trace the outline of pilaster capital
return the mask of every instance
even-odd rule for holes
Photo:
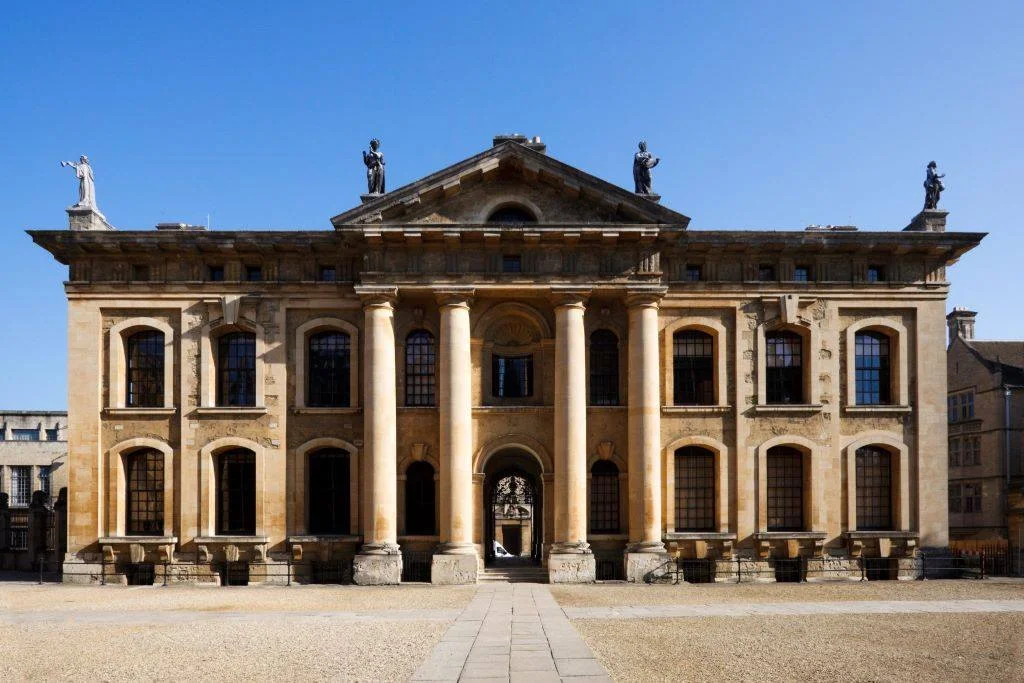
[[[472,287],[439,287],[433,289],[435,298],[439,306],[449,306],[470,308],[476,290]]]
[[[573,307],[584,308],[592,290],[588,288],[561,286],[551,286],[550,299],[556,308],[565,307]]]
[[[626,306],[630,308],[635,307],[649,307],[657,309],[661,300],[667,293],[667,287],[658,287],[649,286],[645,287],[627,287],[625,300]]]
[[[357,295],[365,308],[384,307],[389,308],[393,308],[397,300],[398,292],[397,287],[384,285],[358,285],[354,288]]]

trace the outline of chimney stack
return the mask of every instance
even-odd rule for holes
[[[953,311],[946,316],[950,345],[957,336],[967,341],[973,340],[975,331],[975,323],[977,312],[971,311],[963,307],[955,307]]]
[[[515,142],[541,153],[546,154],[546,144],[542,142],[540,136],[528,137],[519,133],[513,133],[509,134],[498,134],[493,137],[492,146],[497,146],[506,142]]]

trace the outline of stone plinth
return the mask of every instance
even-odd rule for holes
[[[383,196],[381,193],[365,193],[360,195],[361,202],[365,204]]]
[[[651,201],[655,203],[659,203],[661,198],[661,194],[651,193],[634,193],[638,197]]]
[[[668,571],[671,558],[667,552],[627,552],[625,556],[626,570],[626,578],[628,582],[641,583],[654,576],[660,576]]]
[[[97,209],[89,207],[83,207],[73,206],[66,209],[69,219],[69,229],[73,231],[81,231],[114,230],[114,227],[108,223],[104,215]]]
[[[948,211],[937,209],[924,209],[914,217],[909,225],[904,228],[904,231],[937,232],[946,232],[946,219]]]
[[[475,584],[477,580],[479,563],[476,554],[445,554],[439,553],[432,556],[431,583],[435,585],[452,585]]]
[[[548,559],[549,582],[553,584],[567,584],[594,583],[596,579],[596,565],[594,555],[589,553],[551,553]]]
[[[402,556],[398,554],[358,554],[353,559],[353,582],[358,585],[396,585],[400,583],[402,570]]]

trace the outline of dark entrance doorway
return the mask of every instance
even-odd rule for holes
[[[491,456],[485,467],[484,496],[484,537],[485,563],[489,566],[540,564],[543,553],[543,508],[540,465],[531,454],[513,447],[498,452]]]

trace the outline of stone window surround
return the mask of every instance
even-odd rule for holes
[[[127,408],[126,403],[126,375],[127,371],[126,342],[131,335],[144,330],[160,331],[164,336],[164,399],[162,408],[169,409],[174,407],[174,330],[169,324],[159,319],[148,317],[137,317],[125,320],[112,326],[109,331],[108,372],[108,409],[145,410],[154,408],[137,407]]]
[[[826,511],[824,486],[826,477],[819,475],[818,470],[823,467],[824,449],[813,441],[796,435],[782,435],[761,443],[755,448],[757,473],[756,477],[757,485],[756,528],[758,534],[768,534],[767,525],[768,521],[767,508],[768,499],[767,480],[767,456],[770,449],[779,446],[794,448],[803,454],[804,498],[804,530],[788,532],[770,532],[782,536],[789,534],[796,535],[807,533],[824,533],[826,528],[825,517]]]
[[[819,351],[821,347],[820,334],[816,326],[803,319],[793,323],[784,323],[781,318],[774,318],[758,325],[756,342],[757,350],[757,407],[762,408],[772,408],[815,407],[820,405],[820,384],[817,380],[820,370]],[[803,356],[802,361],[804,400],[803,404],[768,404],[767,399],[767,391],[766,334],[775,331],[792,331],[802,336]]]
[[[301,535],[308,535],[309,503],[308,459],[311,454],[323,449],[338,449],[346,451],[349,455],[349,503],[350,525],[349,534],[357,536],[360,532],[360,462],[361,458],[360,449],[348,441],[331,437],[323,437],[309,440],[296,448],[292,460],[295,470],[294,487],[291,498],[295,501],[294,510],[295,519],[293,527]],[[257,484],[259,484],[259,464],[257,470]]]
[[[397,525],[399,538],[431,540],[440,538],[440,533],[428,536],[406,534],[406,515],[405,484],[409,467],[418,462],[426,462],[434,468],[435,506],[435,525],[439,533],[441,526],[441,512],[440,463],[431,453],[431,448],[416,449],[414,444],[414,452],[404,457],[400,457],[397,470],[398,470],[397,485],[399,493],[397,497]],[[427,329],[421,326],[413,329]]]
[[[437,409],[440,398],[440,383],[439,379],[440,361],[440,335],[438,327],[431,320],[417,319],[407,324],[400,330],[396,329],[395,339],[396,351],[396,373],[398,380],[398,384],[396,388],[396,398],[398,409]],[[430,333],[433,338],[435,354],[435,404],[430,406],[406,406],[406,377],[407,373],[406,354],[407,341],[412,332],[423,331]]]
[[[200,396],[200,411],[206,409],[214,411],[241,412],[256,410],[265,410],[265,366],[264,357],[266,352],[265,333],[263,326],[253,320],[240,316],[236,324],[226,324],[222,317],[203,325],[201,335]],[[255,405],[242,407],[228,406],[218,406],[216,400],[217,372],[214,345],[221,335],[237,331],[254,332],[255,338]]]
[[[624,369],[628,368],[628,339],[627,332],[618,322],[605,318],[598,319],[588,318],[585,314],[585,343],[586,351],[585,366],[586,400],[588,409],[619,408],[625,406],[628,391],[627,374]],[[616,406],[596,405],[591,404],[590,370],[591,366],[591,336],[599,330],[608,330],[616,335],[618,346],[619,371],[618,376],[618,402]]]
[[[297,327],[295,334],[295,409],[318,411],[352,410],[359,407],[360,386],[359,381],[360,356],[359,331],[355,325],[339,318],[329,317],[319,317],[307,321]],[[346,407],[320,407],[312,408],[306,405],[307,381],[307,364],[306,359],[309,335],[326,330],[335,330],[350,335],[350,405]]]
[[[908,369],[908,335],[906,327],[895,319],[882,317],[872,317],[859,320],[846,328],[845,339],[846,348],[845,407],[852,408],[905,407],[909,405]],[[892,403],[877,405],[857,405],[856,400],[856,334],[863,331],[875,331],[887,335],[890,341],[890,374]]]
[[[690,407],[688,406],[676,406],[674,402],[674,349],[673,340],[675,333],[692,329],[711,335],[713,341],[714,355],[713,359],[715,398],[715,404],[711,406],[692,406],[698,408],[728,407],[726,356],[727,330],[722,323],[710,316],[686,316],[676,318],[664,328],[663,351],[663,404],[667,407]],[[662,315],[668,312],[663,309]]]
[[[687,436],[675,440],[663,449],[663,509],[665,533],[670,534],[676,533],[675,524],[675,454],[678,449],[690,446],[697,446],[708,450],[714,455],[715,471],[715,507],[716,531],[706,533],[717,535],[729,532],[730,479],[729,474],[730,450],[728,446],[717,440],[702,436]],[[692,532],[680,532],[689,534]]]
[[[603,442],[587,459],[587,491],[587,534],[590,539],[624,539],[628,537],[629,512],[630,500],[628,485],[628,463],[612,446],[609,453]],[[591,485],[594,465],[601,460],[608,460],[615,464],[618,469],[619,495],[619,532],[614,534],[590,532]]]
[[[139,450],[151,449],[162,453],[164,457],[164,514],[163,537],[173,537],[174,507],[175,456],[173,448],[165,442],[156,439],[141,437],[120,442],[108,451],[105,464],[107,485],[106,490],[106,513],[103,526],[106,532],[103,536],[116,539],[149,538],[125,535],[127,506],[127,476],[126,457]]]
[[[472,327],[471,338],[471,352],[480,362],[482,384],[480,388],[481,404],[486,406],[525,405],[548,405],[545,366],[548,359],[553,357],[555,342],[553,331],[544,316],[534,307],[523,303],[506,301],[495,305],[485,311]],[[525,398],[505,399],[494,396],[492,392],[492,358],[495,353],[513,356],[533,355],[533,377],[532,396]],[[493,340],[494,333],[504,322],[516,318],[525,326],[533,329],[539,338],[536,342],[521,346],[508,346],[496,345]]]
[[[266,537],[269,525],[265,510],[266,470],[266,458],[265,449],[257,443],[241,437],[223,437],[208,443],[200,449],[198,459],[200,482],[197,526],[199,538],[215,538],[219,536],[216,532],[216,513],[217,489],[215,461],[217,456],[225,452],[237,449],[245,449],[254,453],[256,474],[255,491],[255,511],[256,525],[254,541]]]
[[[910,532],[910,498],[909,447],[894,434],[882,431],[861,432],[849,440],[843,448],[846,471],[845,491],[846,495],[846,531],[857,532],[856,485],[856,450],[865,446],[879,446],[888,451],[894,460],[892,476],[892,505],[893,531]]]

